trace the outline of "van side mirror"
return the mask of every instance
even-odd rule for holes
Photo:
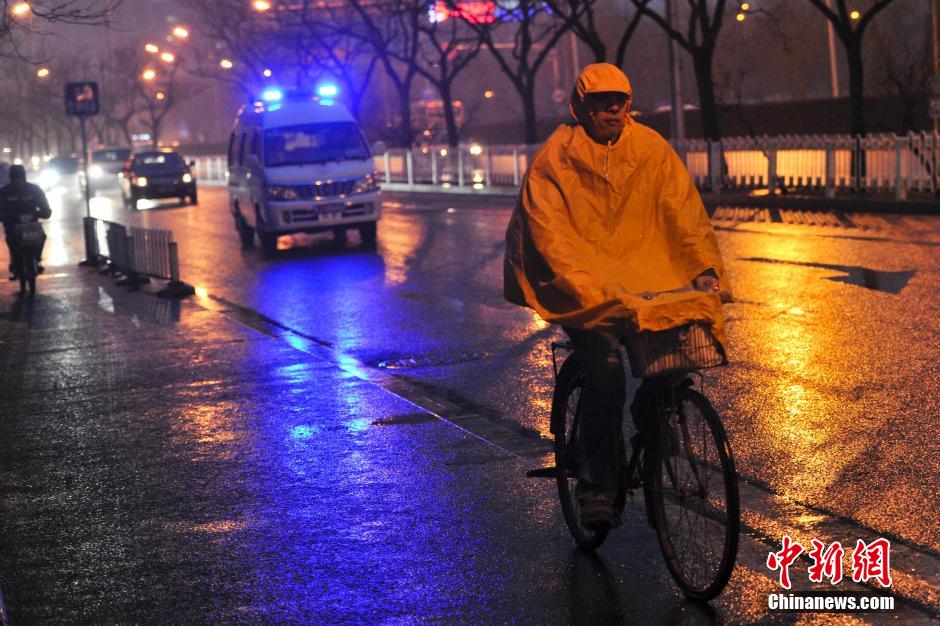
[[[195,167],[196,163],[195,160],[189,160],[188,162],[188,166],[191,167]]]

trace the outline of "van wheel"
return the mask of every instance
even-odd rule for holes
[[[344,246],[347,242],[347,229],[343,227],[333,228],[333,239],[334,243],[338,246]]]
[[[359,234],[363,245],[369,247],[375,247],[377,242],[377,222],[374,221],[361,224],[358,227]]]
[[[261,246],[262,254],[268,258],[273,257],[277,250],[277,234],[269,233],[259,230],[258,235]]]
[[[236,226],[240,239],[241,244],[244,249],[250,249],[254,243],[254,229],[245,222],[244,218],[240,214],[236,220]]]

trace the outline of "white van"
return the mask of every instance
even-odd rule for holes
[[[374,246],[381,207],[380,193],[372,156],[359,126],[346,108],[334,101],[310,96],[287,96],[278,91],[265,91],[264,100],[239,110],[228,148],[228,183],[231,210],[244,247],[250,247],[256,231],[264,254],[269,255],[276,251],[278,235],[291,233],[332,231],[337,242],[345,242],[347,228],[358,228],[363,245]]]

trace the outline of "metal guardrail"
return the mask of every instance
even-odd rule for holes
[[[121,277],[121,284],[135,286],[147,282],[151,278],[169,280],[168,285],[156,294],[163,297],[184,297],[194,293],[194,288],[180,280],[178,249],[170,230],[130,227],[117,223],[90,217],[85,217],[86,244],[91,258],[100,263],[107,263],[112,274]]]
[[[779,188],[820,192],[832,198],[839,191],[877,192],[893,191],[896,198],[905,199],[910,191],[937,192],[940,188],[940,133],[921,132],[905,135],[879,134],[866,136],[824,135],[733,137],[716,142],[693,140],[673,145],[685,162],[692,178],[700,189],[717,192],[738,190],[765,189],[772,193]],[[455,148],[440,146],[390,150],[374,157],[376,170],[387,187],[406,190],[431,190],[456,193],[496,191],[511,191],[518,188],[527,168],[539,146],[513,145],[486,146],[471,144]],[[206,184],[225,184],[226,164],[224,155],[196,158],[197,176]]]

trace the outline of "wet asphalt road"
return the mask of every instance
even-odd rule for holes
[[[58,295],[29,314],[32,348],[10,329],[25,318],[6,289],[5,364],[25,350],[39,355],[25,372],[4,375],[4,423],[16,451],[0,462],[4,538],[0,561],[24,572],[0,576],[12,621],[288,621],[633,622],[795,620],[794,615],[766,614],[766,596],[775,586],[761,560],[782,535],[844,542],[883,535],[895,540],[896,591],[908,601],[906,619],[936,610],[938,525],[938,322],[940,217],[776,214],[719,208],[714,217],[738,301],[729,307],[732,365],[707,375],[706,390],[725,419],[742,477],[747,531],[740,567],[712,613],[680,601],[669,581],[639,510],[623,541],[607,542],[598,561],[571,550],[549,484],[519,478],[544,456],[552,378],[548,344],[558,332],[500,298],[502,239],[510,202],[504,199],[433,202],[389,198],[375,251],[361,249],[355,234],[341,250],[326,236],[283,239],[277,259],[239,248],[222,189],[203,188],[198,208],[168,204],[129,214],[106,197],[95,200],[94,215],[130,224],[171,229],[180,245],[182,277],[200,292],[176,309],[85,276],[73,264],[81,255],[77,218],[82,208],[67,203],[49,226],[46,265],[57,269],[39,283]],[[51,466],[64,439],[73,452],[57,479],[42,479],[43,498],[33,497],[22,468]],[[34,548],[63,533],[78,539],[48,558]],[[100,562],[88,572],[60,565],[64,553],[69,563]],[[75,328],[74,344],[62,347],[62,328]]]

